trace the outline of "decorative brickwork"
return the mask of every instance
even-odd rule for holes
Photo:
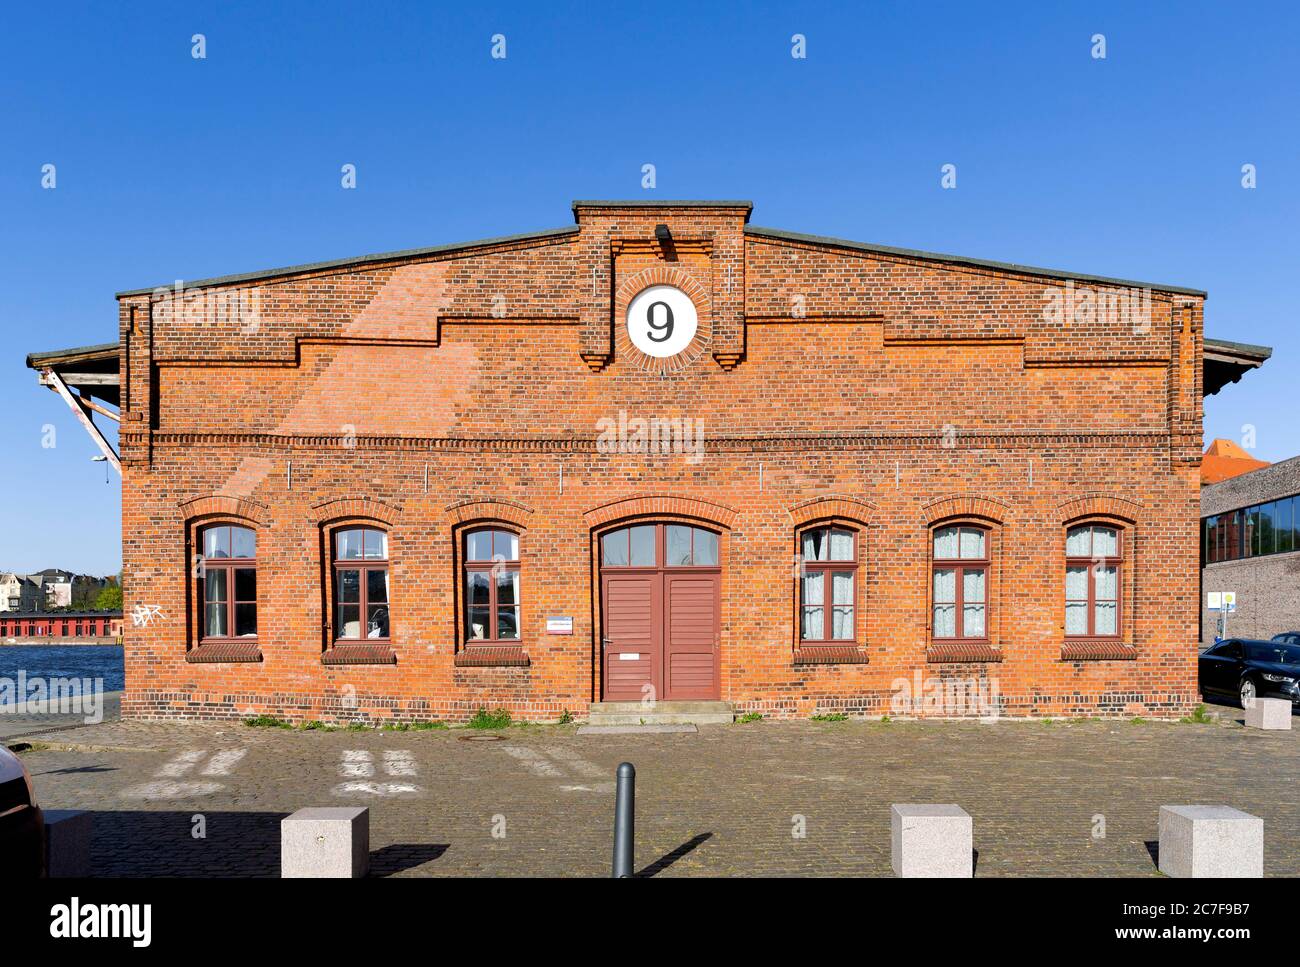
[[[948,519],[958,518],[975,519],[1003,523],[1008,512],[1008,506],[1004,503],[989,497],[965,494],[961,495],[951,495],[925,504],[921,506],[923,520],[929,525]]]
[[[208,516],[226,516],[240,518],[256,523],[261,523],[267,510],[266,505],[250,499],[220,494],[211,494],[191,498],[178,502],[178,506],[186,519],[192,520]]]
[[[615,521],[640,517],[669,517],[692,518],[712,522],[727,528],[733,527],[737,513],[730,508],[701,499],[682,496],[661,496],[637,495],[597,507],[584,513],[584,518],[593,531]]]
[[[370,519],[389,524],[396,522],[400,516],[400,507],[385,502],[372,497],[354,496],[327,499],[312,505],[313,519],[318,523],[344,519]]]
[[[1058,506],[1058,514],[1063,524],[1086,517],[1108,517],[1132,523],[1140,519],[1141,505],[1133,500],[1109,494],[1092,493],[1083,495],[1065,502]]]
[[[813,521],[835,518],[858,521],[863,524],[870,524],[872,516],[877,509],[875,505],[867,501],[844,495],[828,495],[807,500],[795,505],[789,511],[793,526],[799,528]]]
[[[712,311],[708,292],[702,282],[681,268],[665,265],[654,265],[621,279],[613,303],[615,326],[615,353],[618,358],[653,373],[674,373],[683,371],[712,345]],[[683,352],[668,359],[659,359],[648,356],[631,343],[625,326],[618,324],[626,315],[629,304],[638,293],[654,285],[669,285],[680,289],[687,294],[695,305],[698,316],[698,327],[691,345]]]
[[[1088,641],[1086,642],[1069,642],[1062,646],[1061,657],[1062,661],[1130,660],[1135,660],[1138,656],[1136,649],[1123,643],[1103,641]]]
[[[927,647],[926,654],[927,661],[933,663],[1001,662],[1003,658],[1001,651],[997,648],[987,644],[947,643],[932,643]]]
[[[261,653],[257,645],[243,642],[215,642],[197,646],[188,650],[185,656],[186,661],[192,663],[225,663],[258,662],[262,661]]]
[[[534,512],[524,504],[504,499],[477,499],[471,498],[455,502],[446,508],[447,515],[457,524],[464,524],[479,521],[499,521],[509,523],[521,528],[527,527],[529,518]]]

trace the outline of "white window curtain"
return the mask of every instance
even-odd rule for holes
[[[854,560],[853,549],[853,534],[846,530],[832,530],[830,538],[830,561],[850,561]]]
[[[807,640],[821,640],[824,636],[824,574],[819,571],[811,571],[804,574],[802,580],[802,637]]]
[[[1113,602],[1107,602],[1097,601],[1095,605],[1095,630],[1097,635],[1113,635],[1117,633],[1117,604]]]
[[[948,560],[958,558],[958,536],[959,528],[953,527],[945,527],[936,531],[934,537],[934,559],[939,560]]]
[[[832,637],[837,640],[850,640],[854,638],[854,576],[852,572],[833,572],[832,577]]]
[[[956,572],[952,568],[934,571],[934,607],[933,636],[940,638],[956,636]]]
[[[1091,557],[1091,528],[1086,526],[1072,528],[1067,532],[1066,553],[1068,557]]]
[[[982,559],[985,555],[985,533],[981,530],[970,528],[962,528],[960,538],[960,550],[962,559]]]
[[[1118,555],[1118,532],[1112,528],[1097,527],[1093,529],[1093,555],[1097,557],[1111,557]]]

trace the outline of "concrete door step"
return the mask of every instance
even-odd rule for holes
[[[644,734],[694,733],[698,731],[694,724],[647,724],[645,725],[581,725],[576,732],[580,735],[611,735]]]
[[[730,703],[718,701],[661,701],[649,704],[638,702],[605,702],[595,703],[590,706],[587,724],[595,726],[706,724],[729,724],[734,721],[734,711]]]

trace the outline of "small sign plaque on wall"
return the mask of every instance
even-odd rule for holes
[[[569,635],[573,634],[573,618],[570,616],[547,616],[546,621],[546,634],[554,634]]]

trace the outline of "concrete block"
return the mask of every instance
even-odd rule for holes
[[[1258,697],[1244,708],[1246,727],[1268,730],[1290,730],[1292,726],[1292,703],[1287,699]]]
[[[891,865],[896,875],[908,878],[969,878],[973,876],[973,826],[971,816],[956,804],[893,804],[891,808]]]
[[[1263,819],[1224,805],[1178,805],[1160,807],[1158,865],[1161,872],[1175,878],[1259,878],[1263,876]]]
[[[369,846],[368,807],[315,807],[298,810],[281,822],[281,878],[359,878],[367,875],[369,866]]]
[[[92,836],[92,813],[88,811],[52,809],[43,811],[44,821],[46,868],[48,878],[90,877],[90,856]]]

